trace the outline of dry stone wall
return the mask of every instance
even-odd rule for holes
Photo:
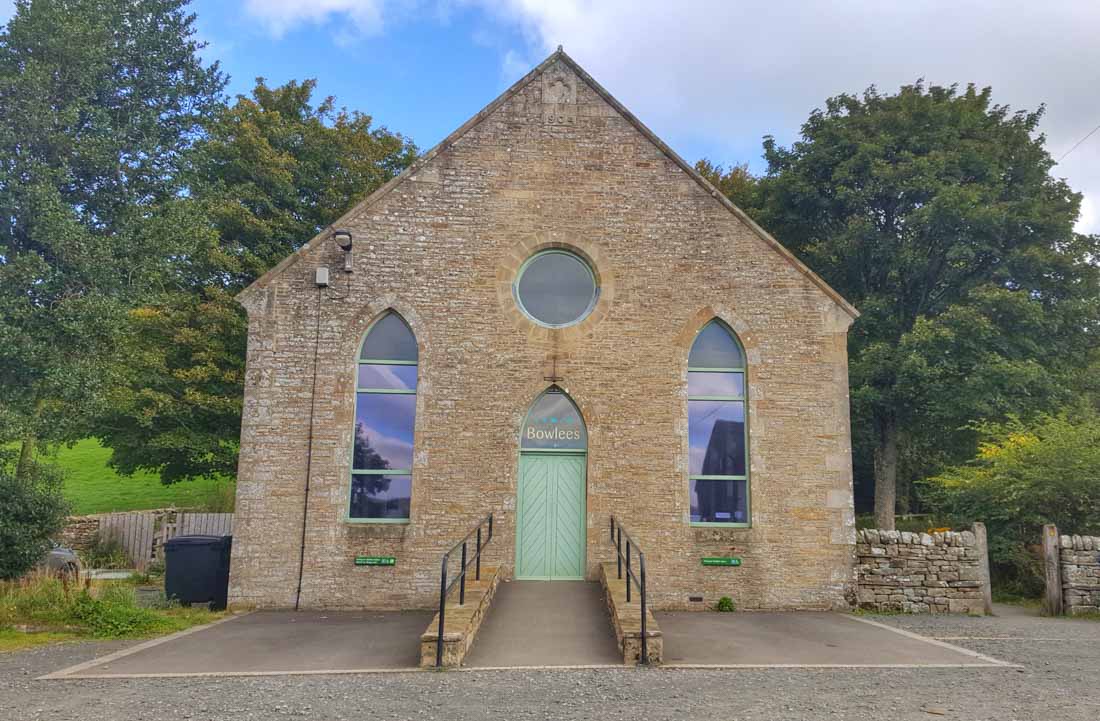
[[[60,544],[75,550],[88,551],[95,545],[100,527],[100,516],[96,515],[88,516],[73,516],[68,518],[57,539]]]
[[[1061,535],[1060,540],[1060,560],[1063,597],[1063,612],[1069,615],[1077,615],[1089,613],[1100,613],[1100,537],[1073,535]]]
[[[857,603],[860,608],[878,611],[900,611],[914,613],[982,613],[985,607],[985,582],[986,554],[973,531],[924,533],[862,529],[857,532]]]

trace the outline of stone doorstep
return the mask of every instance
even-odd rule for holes
[[[461,665],[474,640],[499,585],[499,568],[483,566],[481,570],[482,580],[475,581],[468,577],[465,594],[466,603],[459,606],[457,585],[448,598],[445,609],[445,625],[443,637],[443,668],[453,668]],[[435,668],[439,620],[438,612],[420,638],[420,668]]]
[[[640,605],[635,597],[630,604],[626,603],[626,579],[617,579],[617,565],[612,562],[600,564],[600,581],[604,589],[618,645],[623,654],[624,665],[633,666],[639,664],[641,652],[641,630]],[[652,609],[647,608],[646,621],[647,654],[650,664],[660,664],[663,659],[663,635],[652,613]]]

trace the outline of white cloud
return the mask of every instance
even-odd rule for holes
[[[521,54],[528,67],[560,45],[674,147],[716,147],[714,161],[752,161],[759,171],[760,138],[768,133],[789,144],[810,111],[838,92],[857,92],[872,84],[887,92],[921,77],[932,83],[992,85],[995,102],[1026,110],[1048,105],[1042,124],[1051,154],[1057,158],[1100,122],[1100,41],[1100,3],[1089,0],[1036,3],[1029,0],[915,0],[905,3],[858,0],[812,3],[796,0],[688,2],[670,3],[665,0],[479,0],[479,4],[499,22],[518,27],[527,40]],[[1053,172],[1087,195],[1088,203],[1077,228],[1100,233],[1100,132],[1066,158]],[[504,57],[505,71],[517,77],[523,65],[513,53]]]
[[[248,14],[261,22],[268,32],[277,38],[282,36],[302,23],[323,24],[336,16],[341,16],[362,34],[374,34],[382,30],[384,0],[245,0],[245,9]]]

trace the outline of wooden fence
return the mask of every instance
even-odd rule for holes
[[[112,535],[118,538],[137,570],[145,571],[151,561],[163,557],[163,544],[171,538],[182,535],[232,535],[233,513],[198,513],[179,511],[139,511],[99,515],[99,532],[101,536]]]

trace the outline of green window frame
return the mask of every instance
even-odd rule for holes
[[[689,452],[688,475],[690,525],[704,527],[751,527],[747,367],[744,348],[735,332],[724,322],[716,318],[701,327],[692,345],[688,368],[688,418]],[[732,461],[737,473],[706,473],[706,460],[698,469],[696,457],[700,451],[698,440],[705,421],[699,418],[704,407],[714,408],[708,417],[720,411],[740,411],[740,447],[731,454],[727,448],[723,449],[725,465]],[[719,330],[727,337],[736,351],[722,354],[700,352],[703,358],[726,357],[728,361],[719,363],[709,362],[691,365],[706,333],[713,339]],[[731,504],[720,509],[703,509],[703,488],[720,491],[717,495],[727,497]],[[720,447],[739,440],[728,433],[719,439],[715,421],[704,456],[709,460],[712,443]],[[691,391],[694,380],[706,392]]]
[[[350,523],[379,524],[409,524],[412,483],[412,458],[415,441],[414,431],[419,362],[415,336],[405,319],[390,309],[373,321],[366,331],[359,347],[356,368],[356,408],[353,435],[348,512],[345,520]],[[407,436],[407,454],[401,467],[389,467],[388,460],[368,446],[364,455],[370,454],[383,468],[357,468],[358,454],[363,450],[360,444],[360,431],[368,427],[368,421],[375,428],[394,421],[394,414],[381,413],[378,409],[385,408],[385,398],[392,398],[406,409],[411,406],[409,417],[396,425],[401,441]],[[367,351],[379,344],[372,344],[372,332],[382,328],[388,331],[388,343],[394,350],[369,355]],[[370,496],[396,488],[401,497],[384,501]],[[364,374],[378,381],[389,368],[390,383],[363,383]],[[364,406],[375,409],[374,413],[364,412]],[[396,401],[400,398],[410,398],[410,401]],[[400,321],[400,326],[394,325],[393,320]]]

